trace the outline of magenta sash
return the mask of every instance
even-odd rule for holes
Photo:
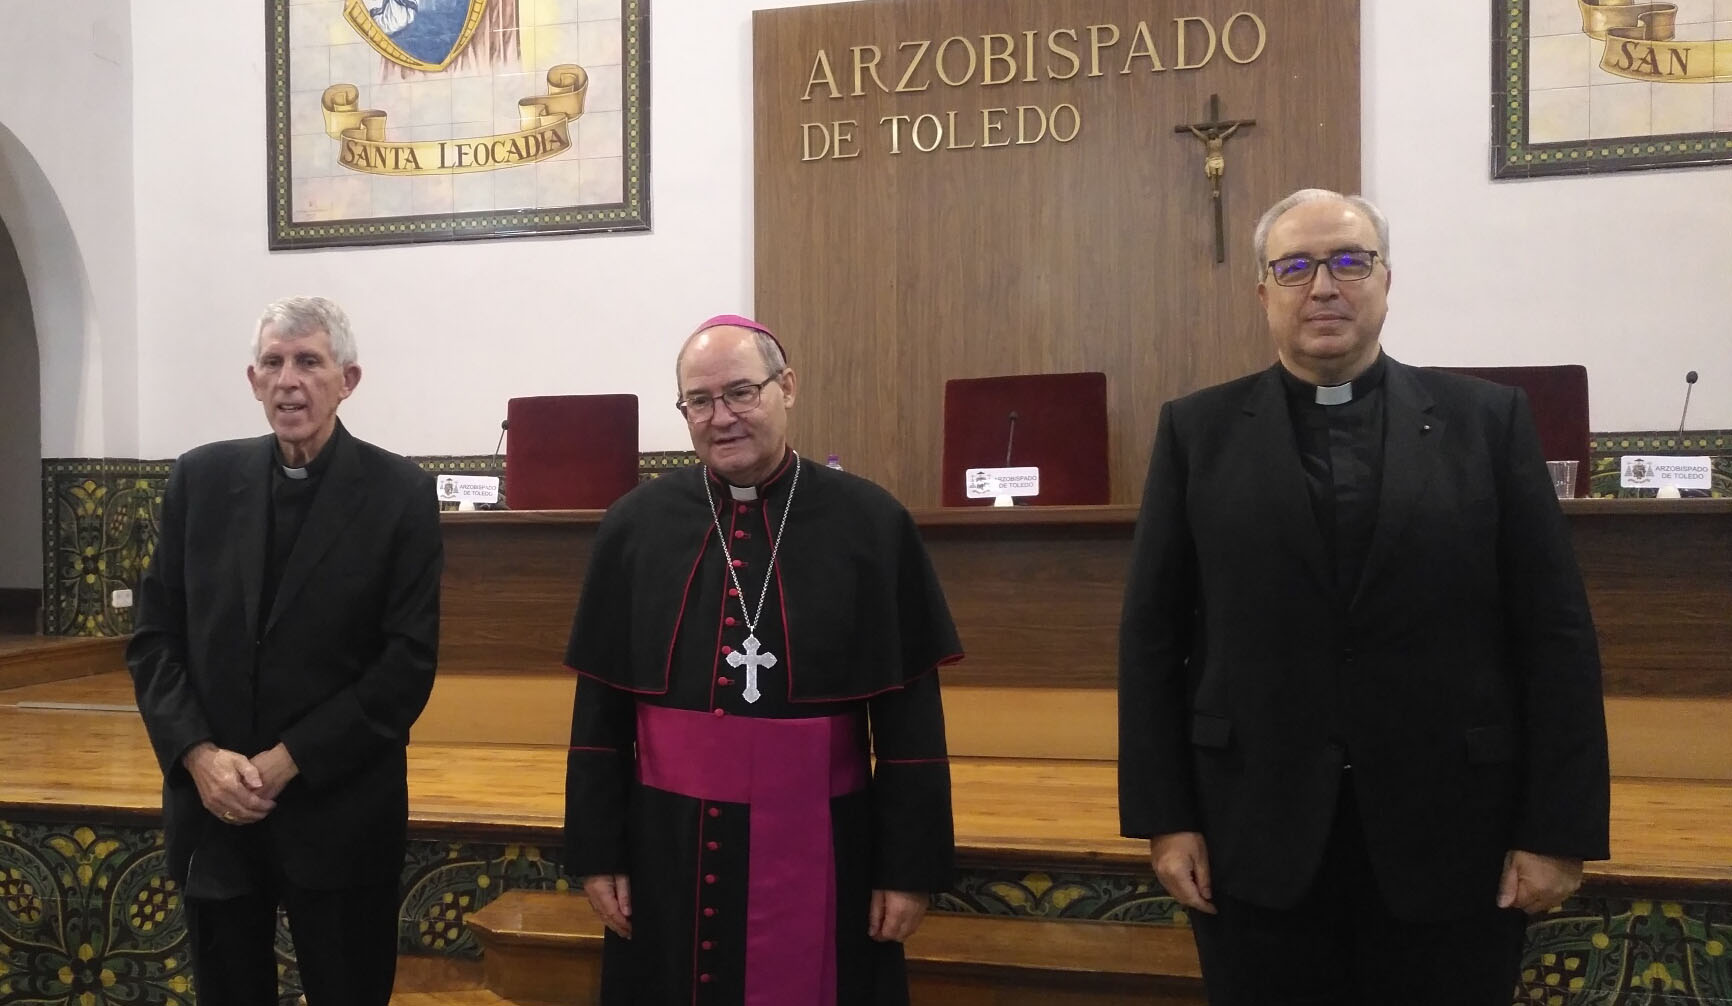
[[[730,716],[641,704],[637,705],[637,775],[643,785],[708,801],[750,805],[744,1001],[749,1006],[834,1006],[836,999],[836,879],[829,799],[862,790],[870,780],[863,726],[858,715],[783,720]]]

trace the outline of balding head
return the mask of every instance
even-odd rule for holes
[[[703,339],[707,344],[731,332],[730,338],[746,338],[752,342],[761,358],[768,374],[775,374],[787,368],[786,358],[778,342],[768,332],[737,325],[717,325],[697,330],[685,341],[676,357],[676,384],[683,397],[685,390],[683,364],[690,351]],[[706,336],[713,337],[705,341]]]
[[[796,379],[776,341],[765,332],[731,323],[703,328],[686,340],[676,361],[681,410],[685,414],[694,448],[701,461],[719,476],[736,485],[752,485],[765,481],[780,467],[787,452],[788,413],[795,401]]]
[[[1271,206],[1260,218],[1254,230],[1253,245],[1256,273],[1260,281],[1267,267],[1269,236],[1276,223],[1292,209],[1314,203],[1339,203],[1363,217],[1375,231],[1380,258],[1387,267],[1390,260],[1390,231],[1387,219],[1380,209],[1364,197],[1318,188],[1304,188],[1296,191]]]

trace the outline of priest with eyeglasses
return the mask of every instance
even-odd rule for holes
[[[606,928],[601,997],[603,1004],[753,1004],[757,1006],[878,1006],[909,1001],[902,943],[921,922],[932,895],[950,886],[954,844],[949,775],[937,668],[961,658],[960,644],[933,570],[909,513],[887,493],[864,479],[811,462],[789,448],[787,430],[798,382],[771,330],[745,317],[724,314],[701,323],[676,357],[679,400],[700,463],[649,481],[613,505],[599,528],[565,660],[578,676],[567,778],[564,870],[577,879]]]
[[[1156,878],[1188,912],[1213,1006],[1495,1006],[1512,1002],[1528,916],[1555,909],[1580,885],[1584,861],[1608,857],[1609,770],[1596,636],[1568,530],[1552,487],[1522,391],[1393,361],[1380,347],[1391,283],[1388,223],[1367,200],[1310,188],[1273,205],[1255,229],[1257,289],[1278,360],[1266,370],[1166,403],[1161,412],[1131,556],[1121,628],[1119,686],[1121,832],[1148,840]]]

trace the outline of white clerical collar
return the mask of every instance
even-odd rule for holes
[[[294,468],[283,465],[279,465],[284,476],[293,480],[304,480],[310,477],[307,467]]]
[[[1354,397],[1354,389],[1352,381],[1341,385],[1331,386],[1319,386],[1315,388],[1315,404],[1326,406],[1336,406],[1350,403]]]
[[[760,497],[756,486],[739,487],[729,483],[728,487],[731,498],[737,501],[744,502],[755,501]]]

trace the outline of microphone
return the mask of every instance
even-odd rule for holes
[[[1004,468],[1012,467],[1012,458],[1015,429],[1020,417],[1016,410],[1010,410],[1007,416],[1007,439]],[[995,505],[1003,505],[1020,506],[1027,505],[1021,497],[1000,497],[1000,501],[995,501]],[[1008,498],[1008,503],[1000,502]]]
[[[1694,385],[1698,379],[1698,373],[1692,369],[1685,374],[1686,393],[1680,419],[1679,429],[1677,435],[1677,448],[1681,450],[1685,447],[1683,436],[1686,424],[1689,404]],[[1683,490],[1670,486],[1664,486],[1659,489],[1656,498],[1679,498],[1687,493],[1692,496],[1708,495],[1700,490]]]
[[[1683,408],[1681,413],[1676,445],[1677,449],[1683,449],[1683,433],[1687,418],[1688,407],[1694,385],[1698,379],[1697,371],[1692,370],[1685,374],[1686,392]],[[1662,485],[1657,490],[1655,498],[1664,499],[1676,499],[1681,497],[1684,492],[1677,487],[1670,485]]]
[[[501,475],[499,498],[497,502],[488,504],[480,504],[477,509],[498,510],[509,510],[505,493],[505,486],[503,476],[503,468],[500,458],[500,449],[509,426],[509,420],[505,419],[500,422],[500,433],[493,455],[493,469]]]
[[[1678,435],[1680,442],[1678,446],[1682,447],[1682,439],[1693,386],[1698,380],[1698,373],[1692,369],[1685,374],[1686,388],[1686,394],[1681,414]]]

